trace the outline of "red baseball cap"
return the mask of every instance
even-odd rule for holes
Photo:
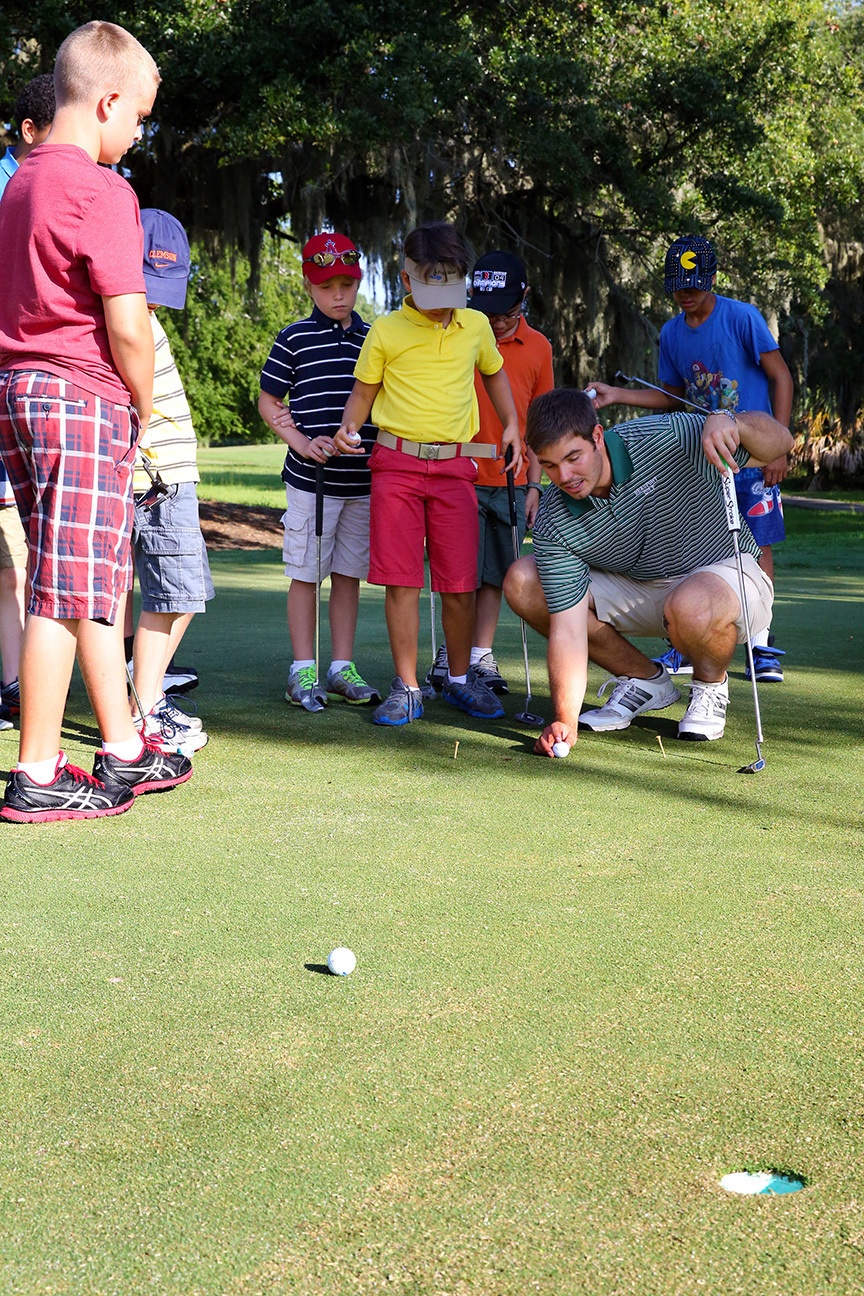
[[[356,247],[346,236],[334,232],[317,234],[308,240],[302,250],[303,272],[310,283],[317,285],[337,276],[345,275],[361,281],[360,255]]]

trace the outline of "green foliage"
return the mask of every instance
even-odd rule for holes
[[[198,438],[205,443],[237,440],[264,441],[271,436],[257,412],[260,372],[278,330],[309,313],[310,301],[303,288],[298,256],[291,245],[267,236],[262,249],[260,288],[249,289],[250,265],[240,254],[211,254],[200,244],[193,244],[193,268],[184,312],[160,311],[160,318],[169,336],[174,356],[188,395]]]

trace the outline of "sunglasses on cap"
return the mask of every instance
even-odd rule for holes
[[[320,268],[326,268],[334,265],[337,261],[341,261],[344,266],[356,266],[360,259],[360,253],[355,250],[348,250],[340,253],[318,252],[304,259],[304,264],[311,263]]]

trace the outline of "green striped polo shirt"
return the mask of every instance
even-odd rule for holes
[[[575,500],[553,485],[544,492],[534,527],[534,554],[550,613],[564,612],[579,603],[587,594],[591,568],[624,574],[638,581],[680,577],[735,555],[723,504],[718,470],[704,456],[701,439],[704,415],[675,413],[637,418],[605,431],[604,439],[614,476],[610,497]],[[758,558],[760,551],[745,523],[740,531],[740,549]],[[735,461],[742,467],[751,456],[740,446]]]

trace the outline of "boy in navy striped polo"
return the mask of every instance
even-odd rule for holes
[[[288,626],[293,653],[285,699],[298,706],[309,702],[316,680],[314,653],[317,575],[315,527],[316,464],[325,464],[321,575],[330,577],[329,615],[332,657],[327,676],[327,692],[356,705],[380,700],[380,694],[361,677],[352,659],[359,607],[359,583],[368,576],[370,481],[368,461],[376,430],[368,421],[361,430],[363,453],[352,457],[336,456],[333,440],[354,381],[354,366],[369,327],[354,309],[362,273],[356,246],[342,234],[322,232],[309,240],[302,250],[303,281],[314,305],[310,316],[283,329],[276,338],[261,375],[258,409],[266,424],[289,447],[281,476],[286,485],[287,507],[283,516],[285,573],[291,580],[287,603]]]

